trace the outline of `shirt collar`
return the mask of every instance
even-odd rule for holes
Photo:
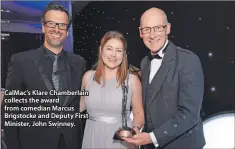
[[[56,54],[51,51],[43,45],[42,48],[45,54],[46,58],[53,57],[56,55]],[[63,59],[65,55],[65,53],[63,49],[59,54],[57,54],[59,58],[62,58]]]
[[[166,45],[167,46],[169,41],[167,39],[164,45],[159,51],[158,53],[160,57],[163,57],[165,53],[166,49]]]

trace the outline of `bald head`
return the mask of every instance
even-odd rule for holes
[[[140,20],[140,25],[139,30],[140,36],[143,40],[144,43],[149,50],[150,48],[151,54],[155,54],[163,47],[167,40],[170,33],[170,29],[171,27],[170,23],[168,23],[167,17],[164,11],[158,8],[151,8],[144,12]]]
[[[154,18],[158,20],[158,21],[163,23],[166,24],[168,23],[167,17],[164,11],[158,8],[152,7],[154,8],[151,8],[145,11],[142,15],[140,21],[140,26],[142,26],[143,22],[145,22],[152,18]]]

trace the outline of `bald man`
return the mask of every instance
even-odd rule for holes
[[[185,148],[190,149],[197,149],[202,148],[205,144],[202,122],[200,116],[200,110],[202,105],[204,88],[204,76],[199,58],[192,52],[178,47],[168,40],[168,36],[170,33],[171,25],[168,21],[165,12],[157,8],[151,8],[145,12],[141,17],[139,31],[145,45],[150,51],[149,56],[144,57],[141,63],[141,71],[143,94],[143,99],[145,114],[145,125],[142,133],[138,134],[132,138],[124,139],[128,142],[138,145],[142,145],[146,149],[160,148],[171,149],[181,149]]]

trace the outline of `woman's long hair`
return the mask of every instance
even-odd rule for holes
[[[114,31],[108,31],[110,32],[106,32],[104,36],[102,37],[100,47],[99,45],[98,54],[98,61],[96,65],[96,69],[95,73],[94,78],[97,83],[101,84],[101,80],[102,82],[102,86],[106,85],[105,84],[105,81],[104,66],[105,65],[102,58],[102,52],[105,44],[111,39],[115,39],[119,40],[123,43],[124,49],[123,54],[123,59],[121,63],[118,67],[117,76],[117,80],[119,83],[118,87],[119,86],[124,82],[127,76],[128,70],[128,63],[126,51],[127,49],[127,42],[125,38],[120,32]]]

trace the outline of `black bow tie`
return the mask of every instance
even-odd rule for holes
[[[161,55],[160,57],[159,54],[153,55],[149,54],[149,60],[152,61],[154,59],[162,59]]]

